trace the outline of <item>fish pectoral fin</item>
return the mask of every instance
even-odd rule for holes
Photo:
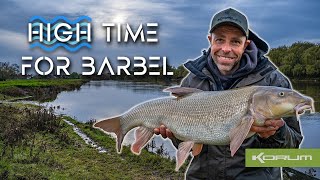
[[[176,96],[174,97],[180,98],[184,97],[196,92],[201,92],[202,90],[194,88],[182,87],[170,87],[163,90],[166,92],[171,92],[171,95]]]
[[[185,141],[187,142],[183,142],[179,144],[178,149],[176,156],[176,166],[175,170],[178,171],[179,169],[183,164],[188,157],[193,146],[194,146],[194,142],[192,141]]]
[[[231,142],[230,144],[231,156],[235,156],[234,155],[241,145],[247,136],[254,121],[253,117],[251,116],[247,116],[243,117],[240,124],[236,127],[231,130],[229,135]]]
[[[131,147],[131,151],[135,154],[139,155],[141,151],[141,150],[148,142],[153,136],[154,134],[152,130],[145,127],[140,126],[135,132],[135,141],[132,145]]]
[[[194,156],[198,156],[196,155],[200,154],[201,151],[203,147],[203,144],[194,144],[194,146],[192,148],[192,155]]]

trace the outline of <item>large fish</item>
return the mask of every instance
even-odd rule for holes
[[[172,96],[150,100],[135,106],[123,114],[119,116],[103,120],[94,124],[94,128],[99,128],[106,132],[112,132],[116,134],[117,138],[117,150],[121,154],[122,143],[123,139],[127,132],[136,127],[140,127],[135,131],[135,141],[131,147],[133,153],[140,154],[141,150],[154,135],[153,129],[163,125],[170,129],[176,138],[182,141],[179,145],[176,158],[177,158],[176,170],[178,170],[190,154],[191,149],[194,156],[200,153],[203,144],[218,145],[225,145],[230,144],[231,156],[235,154],[245,139],[253,135],[253,132],[249,132],[252,124],[263,126],[266,119],[278,119],[284,117],[299,115],[306,109],[314,109],[312,98],[303,95],[293,90],[278,87],[264,86],[251,86],[247,87],[223,91],[202,91],[198,89],[181,87],[171,87],[164,90],[171,92]]]

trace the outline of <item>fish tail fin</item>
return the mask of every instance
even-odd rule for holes
[[[126,133],[127,132],[123,132],[123,130],[121,126],[121,123],[120,116],[116,117],[115,117],[108,119],[102,120],[98,122],[93,125],[94,128],[99,128],[105,132],[111,133],[111,132],[116,134],[117,138],[117,152],[120,153],[121,153],[122,147],[122,142],[124,137]]]

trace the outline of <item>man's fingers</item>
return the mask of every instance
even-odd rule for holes
[[[168,129],[166,129],[166,134],[168,138],[172,138],[173,137],[173,133]]]
[[[280,127],[284,126],[285,122],[285,121],[281,119],[281,120],[276,123],[276,126]]]
[[[260,137],[265,138],[267,138],[275,134],[277,130],[285,124],[284,120],[280,119],[276,119],[274,120],[269,120],[265,121],[265,126],[255,126],[253,125],[250,130],[251,131],[258,133]]]
[[[154,128],[154,133],[157,135],[161,134],[160,133],[160,129],[158,128]]]
[[[162,134],[160,135],[164,138],[173,138],[174,136],[172,132],[168,129],[165,127],[167,126],[161,125],[160,128],[154,128],[154,133],[157,135]]]
[[[160,134],[161,134],[163,138],[167,138],[166,131],[166,127],[163,125],[161,125],[160,128]]]
[[[263,133],[272,131],[276,131],[276,130],[280,128],[277,126],[276,127],[270,126],[267,127],[263,126],[262,127],[256,126],[252,126],[250,130],[251,131],[259,133]]]
[[[268,120],[265,122],[265,126],[272,126],[277,127],[275,126],[282,127],[283,126],[285,122],[281,119],[277,119],[279,120]]]

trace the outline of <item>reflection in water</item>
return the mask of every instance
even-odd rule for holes
[[[301,146],[303,148],[320,148],[320,141],[316,141],[320,138],[319,128],[320,130],[320,113],[317,113],[313,114],[307,114],[300,117],[300,121],[302,130],[302,132],[305,138],[304,137],[303,142]]]
[[[85,122],[91,119],[95,119],[99,120],[105,118],[119,115],[126,111],[130,108],[137,104],[151,99],[169,95],[169,93],[161,92],[166,87],[159,85],[151,85],[147,83],[126,82],[108,81],[91,81],[82,86],[80,90],[71,92],[64,92],[60,93],[55,101],[48,103],[48,106],[59,106],[65,109],[60,111],[60,112],[76,118],[78,121]],[[305,115],[301,117],[301,125],[304,136],[304,140],[301,146],[303,148],[320,148],[320,135],[319,131],[320,125],[320,114],[316,114],[314,115]],[[294,88],[304,94],[313,97],[315,101],[316,111],[320,112],[320,88],[319,90],[320,84],[298,83],[293,83]],[[168,140],[163,144],[172,157],[174,156],[176,151]],[[126,145],[134,141],[133,131],[130,131],[124,140]],[[165,142],[158,135],[155,139],[158,146]],[[320,177],[320,168],[315,168],[318,177]],[[303,173],[307,168],[300,168]]]
[[[303,135],[304,135],[304,138],[301,145],[299,146],[302,148],[320,148],[320,141],[318,140],[320,137],[319,128],[320,130],[320,113],[316,113],[314,114],[304,115],[300,117],[300,121]],[[320,178],[320,168],[312,168],[316,170],[315,175],[316,173],[316,177]],[[294,168],[302,172],[309,172],[307,171],[311,168]]]
[[[125,89],[138,93],[153,93],[156,91],[158,92],[163,90],[165,87],[165,86],[154,84],[149,84],[146,82],[130,82],[112,81],[92,81],[84,85],[89,87],[93,86],[97,88],[102,87],[113,87],[121,89]]]
[[[68,92],[64,92],[60,93],[55,101],[48,103],[48,106],[58,106],[65,109],[57,113],[63,113],[75,118],[79,121],[84,122],[88,121],[91,119],[95,119],[99,120],[103,118],[114,116],[121,114],[126,111],[130,108],[139,103],[155,98],[163,96],[167,96],[170,94],[161,91],[166,87],[158,85],[151,85],[144,83],[118,82],[116,81],[91,81],[82,86],[79,91]]]

